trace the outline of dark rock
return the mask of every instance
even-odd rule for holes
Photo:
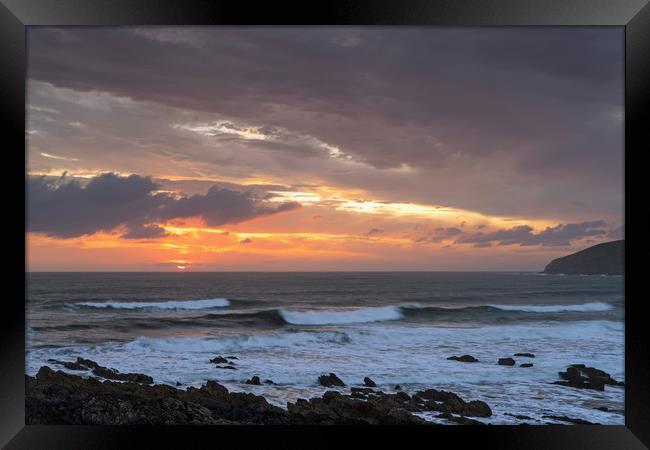
[[[138,373],[119,373],[117,370],[99,366],[92,370],[93,375],[101,377],[106,379],[120,381],[128,381],[137,383],[152,384],[153,382],[153,378],[147,375]]]
[[[88,368],[82,365],[75,362],[64,362],[63,365],[66,368],[70,370],[80,371],[84,371],[89,369]]]
[[[605,243],[598,244],[578,252],[559,258],[553,260],[544,268],[544,273],[583,274],[598,274],[623,275],[624,269],[624,254],[625,240],[619,240]]]
[[[288,413],[295,415],[299,415],[304,418],[306,424],[341,424],[358,425],[362,424],[385,425],[395,425],[402,424],[406,425],[421,424],[427,424],[424,420],[412,414],[407,407],[394,399],[390,394],[370,397],[366,400],[343,395],[334,391],[328,391],[320,398],[313,398],[308,401],[300,399],[293,403],[287,403]]]
[[[501,365],[514,366],[515,364],[515,360],[512,358],[506,357],[508,358],[499,358],[498,360],[498,364]]]
[[[433,389],[426,390],[417,392],[413,397],[414,400],[424,403],[424,410],[447,412],[468,416],[488,417],[492,415],[491,408],[485,402],[478,400],[467,402],[454,393],[445,391],[440,391]]]
[[[177,386],[181,386],[181,384],[178,380],[175,384]]]
[[[399,391],[403,390],[402,389],[402,388],[398,383],[396,386],[395,384],[394,390]]]
[[[514,417],[521,420],[532,420],[532,418],[528,416],[523,415],[519,415],[508,413],[504,413],[504,415],[508,415],[509,416]]]
[[[525,368],[533,367],[533,364],[531,363],[524,363],[519,366]]]
[[[328,374],[330,375],[322,375],[318,377],[318,381],[321,385],[326,387],[339,386],[345,386],[345,383],[333,373]]]
[[[88,370],[88,367],[84,365],[77,362],[71,362],[61,361],[54,359],[48,359],[48,362],[55,364],[60,365],[70,370],[79,371],[84,371]]]
[[[376,383],[370,378],[369,377],[365,377],[363,381],[364,381],[364,385],[370,387],[376,387]]]
[[[609,408],[606,406],[601,406],[599,407],[595,408],[601,411],[609,411]]]
[[[460,416],[455,416],[449,412],[445,412],[437,416],[439,418],[443,418],[452,421],[461,425],[485,425],[484,423],[476,420]]]
[[[226,388],[211,380],[199,389],[190,387],[186,391],[165,385],[147,385],[135,383],[117,383],[110,381],[101,382],[93,378],[83,378],[42,367],[35,377],[27,377],[26,390],[26,421],[30,424],[136,425],[141,424],[173,425],[182,424],[280,424],[303,423],[300,419],[293,422],[285,410],[268,404],[264,397],[240,393],[229,393]]]
[[[576,418],[570,418],[566,416],[544,415],[543,418],[553,419],[555,420],[576,424],[582,424],[595,425],[597,424],[582,419]]]
[[[288,403],[287,411],[269,404],[263,397],[248,393],[230,393],[225,387],[214,381],[209,381],[199,388],[189,387],[185,390],[166,385],[149,385],[130,382],[118,383],[76,376],[42,367],[35,377],[26,376],[26,420],[28,424],[83,424],[87,425],[236,424],[300,425],[343,424],[427,424],[412,412],[435,410],[447,415],[451,421],[462,424],[477,424],[481,423],[461,416],[472,415],[486,416],[490,409],[482,401],[465,402],[454,393],[431,390],[421,391],[421,397],[411,397],[405,393],[386,394],[367,388],[354,388],[350,390],[367,397],[356,398],[333,391],[326,392],[322,397]],[[436,404],[436,409],[427,409],[428,402]],[[440,405],[433,399],[440,399]]]
[[[535,358],[535,355],[532,353],[523,352],[521,353],[515,353],[514,356],[519,357],[524,357]]]
[[[395,399],[402,402],[410,402],[411,400],[411,398],[407,393],[403,392],[397,392],[394,396]]]
[[[94,361],[77,357],[76,362],[63,362],[55,360],[50,361],[58,363],[70,370],[79,370],[79,371],[92,369],[92,373],[93,375],[107,379],[119,381],[128,381],[137,383],[152,384],[153,380],[151,377],[143,374],[135,373],[120,373],[118,370],[104,367],[95,362]]]
[[[565,381],[555,381],[553,384],[585,389],[591,389],[603,391],[606,384],[620,386],[622,382],[620,382],[614,379],[607,373],[599,369],[591,367],[587,367],[583,364],[574,364],[566,368],[566,372],[558,372],[559,376]]]
[[[211,363],[220,364],[228,363],[229,362],[226,358],[219,356],[217,356],[211,359],[210,360]]]
[[[89,369],[95,369],[101,367],[99,364],[91,360],[78,357],[77,356],[76,363],[86,367]]]
[[[227,356],[227,359],[234,360],[232,359],[237,360],[240,359],[236,356]]]
[[[245,384],[254,385],[261,385],[261,382],[259,376],[253,376],[253,377],[245,381]]]
[[[366,388],[352,387],[351,386],[350,391],[354,393],[354,392],[361,393],[365,395],[372,393],[374,393],[374,391],[370,388]]]
[[[220,369],[237,370],[236,367],[235,367],[231,365],[226,365],[222,366],[216,366],[216,368]]]
[[[263,381],[265,382],[263,383],[268,384],[274,384],[272,380],[271,379],[267,379]]]
[[[453,360],[463,362],[478,362],[478,359],[470,355],[463,355],[461,356],[452,356],[447,358],[447,360]]]
[[[486,417],[491,417],[492,413],[491,409],[487,403],[479,400],[475,400],[468,402],[463,406],[460,413],[465,416]]]

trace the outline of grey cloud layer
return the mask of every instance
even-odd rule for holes
[[[572,224],[560,224],[554,227],[549,227],[535,234],[532,228],[526,225],[518,226],[508,229],[498,230],[491,232],[480,232],[461,237],[455,241],[458,243],[470,243],[477,247],[491,246],[493,242],[499,245],[511,245],[516,244],[524,246],[536,245],[549,246],[566,246],[570,245],[572,241],[590,237],[597,237],[601,238],[608,235],[607,224],[601,220]]]
[[[148,143],[175,161],[202,161],[222,167],[232,165],[232,174],[269,170],[281,176],[310,174],[341,185],[365,188],[387,198],[445,204],[499,214],[580,214],[600,217],[620,214],[622,201],[622,155],[623,32],[619,29],[538,28],[494,29],[371,28],[149,28],[110,29],[30,28],[28,78],[79,91],[102,91],[187,112],[187,123],[232,119],[232,128],[251,126],[270,133],[278,129],[289,131],[273,140],[247,139],[226,132],[216,136],[220,152],[196,152],[196,145],[183,148],[182,137],[171,132],[161,118],[165,131],[152,125]],[[368,166],[335,164],[317,146],[324,142]],[[404,165],[417,169],[417,173],[378,173]]]
[[[187,197],[176,197],[164,192],[156,192],[160,186],[147,177],[135,175],[123,177],[108,173],[93,178],[84,186],[76,180],[59,180],[59,184],[53,184],[44,177],[28,177],[26,186],[28,197],[28,230],[60,238],[68,238],[91,234],[101,231],[110,232],[119,227],[123,227],[127,230],[121,237],[128,239],[145,239],[165,236],[164,229],[152,223],[197,216],[210,226],[218,226],[230,223],[236,223],[262,216],[298,208],[299,204],[292,202],[271,206],[261,203],[248,192],[239,192],[213,186],[204,194],[197,194]]]

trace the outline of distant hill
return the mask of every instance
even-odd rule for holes
[[[556,274],[597,274],[620,275],[624,274],[624,240],[619,240],[596,245],[575,253],[559,258],[552,260],[545,268],[543,273]]]

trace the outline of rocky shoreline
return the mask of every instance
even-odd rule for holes
[[[492,408],[482,400],[466,401],[453,392],[433,389],[420,390],[410,395],[396,385],[391,393],[384,392],[367,376],[362,385],[349,387],[333,373],[321,375],[317,382],[326,387],[335,387],[340,390],[328,390],[322,396],[288,403],[286,409],[271,404],[262,396],[249,393],[231,392],[224,386],[214,381],[209,381],[199,388],[191,387],[184,389],[164,384],[155,384],[150,376],[137,373],[123,373],[100,365],[92,360],[77,357],[76,361],[47,361],[73,371],[89,371],[94,377],[85,377],[54,370],[47,366],[41,367],[35,377],[26,375],[26,424],[80,424],[93,425],[178,424],[231,425],[248,424],[281,425],[327,425],[332,424],[367,425],[418,425],[435,424],[421,417],[436,418],[438,423],[473,425],[485,425],[480,419],[492,417]],[[603,390],[605,385],[618,386],[624,385],[601,370],[574,363],[558,375],[563,379],[552,383],[573,388]],[[542,417],[569,424],[591,424],[585,420],[556,415],[548,415]],[[262,383],[256,375],[243,383],[258,385]],[[530,417],[505,413],[524,421]],[[226,364],[220,356],[210,362]],[[464,356],[457,361],[472,361]],[[272,380],[264,380],[265,384],[273,384]]]

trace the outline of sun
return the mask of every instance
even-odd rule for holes
[[[181,270],[185,270],[186,268],[186,266],[184,265],[177,265],[177,269]]]

